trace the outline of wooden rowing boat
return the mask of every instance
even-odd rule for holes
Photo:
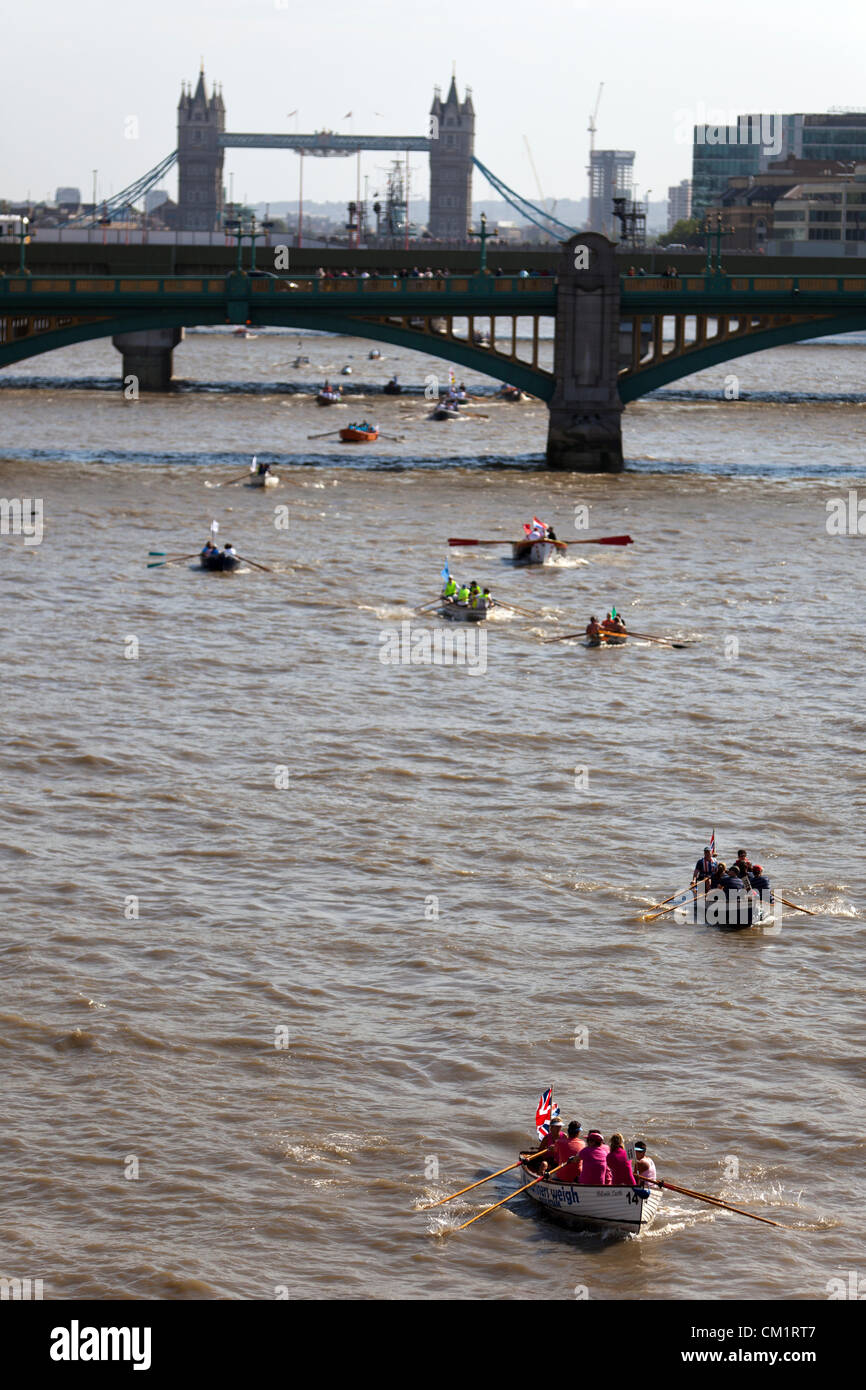
[[[227,556],[221,553],[215,556],[200,556],[200,569],[211,572],[232,572],[239,568],[241,561],[237,555]]]
[[[439,421],[459,418],[459,407],[456,405],[452,406],[444,404],[437,405],[428,418]]]
[[[518,388],[513,386],[504,385],[498,394],[500,399],[511,402],[518,402],[525,399],[524,393]]]
[[[726,895],[723,890],[719,889],[705,893],[698,887],[686,889],[676,895],[668,905],[677,911],[673,914],[677,920],[698,925],[714,926],[723,930],[738,931],[775,922],[775,904],[773,892],[761,894],[753,889],[743,893]]]
[[[339,430],[339,435],[342,442],[353,443],[363,443],[372,442],[378,439],[378,430],[372,427],[366,429],[355,425],[350,425]]]
[[[278,486],[280,482],[279,477],[271,472],[252,474],[245,486],[253,488],[266,488]]]
[[[571,1226],[605,1229],[638,1235],[650,1226],[662,1202],[662,1190],[639,1187],[598,1186],[560,1181],[555,1176],[536,1182],[527,1189],[527,1195],[536,1202],[553,1218]],[[521,1153],[520,1183],[521,1187],[537,1176],[527,1162],[528,1155]]]
[[[560,549],[565,550],[565,543],[544,539],[527,539],[521,541],[511,542],[512,558],[515,565],[539,565],[552,563]]]
[[[321,406],[329,406],[340,402],[342,394],[338,391],[321,389],[317,394],[316,399],[317,404]]]
[[[477,623],[482,621],[487,617],[488,609],[486,603],[481,607],[471,607],[467,604],[459,603],[449,598],[442,598],[438,610],[439,615],[451,621],[469,623]]]
[[[606,647],[624,645],[627,639],[627,634],[603,633],[594,637],[589,637],[581,644],[587,648],[591,648]]]

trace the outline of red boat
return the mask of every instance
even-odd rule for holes
[[[342,441],[352,443],[365,443],[377,440],[379,436],[378,429],[367,424],[356,425],[351,424],[344,428],[340,429],[339,434]]]

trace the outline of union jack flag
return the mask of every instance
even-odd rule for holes
[[[714,827],[709,842],[709,846],[710,852],[712,857],[715,857],[715,838]]]
[[[552,1087],[542,1092],[536,1112],[536,1124],[538,1139],[546,1139],[549,1135],[551,1120],[560,1118],[560,1107],[552,1101]]]

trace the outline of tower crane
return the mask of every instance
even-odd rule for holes
[[[537,187],[542,208],[547,212],[547,201],[544,196],[540,180],[534,161],[528,137],[524,134],[524,141],[531,168],[534,176]],[[558,200],[552,200],[550,211],[551,215],[555,212],[556,206]]]
[[[600,82],[597,97],[594,109],[589,118],[589,122],[588,131],[590,135],[590,164],[593,151],[594,153],[595,136],[597,128],[596,122],[603,90],[604,82]]]

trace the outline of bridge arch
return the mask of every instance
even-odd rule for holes
[[[302,309],[256,313],[254,307],[250,317],[242,322],[251,327],[282,327],[290,329],[304,329],[389,343],[429,356],[442,358],[514,386],[547,401],[553,393],[553,377],[528,365],[459,339],[394,323],[344,315],[306,312]],[[86,321],[29,335],[0,347],[0,365],[4,366],[52,351],[105,337],[164,329],[227,326],[225,313],[199,309],[194,311],[123,314]]]

